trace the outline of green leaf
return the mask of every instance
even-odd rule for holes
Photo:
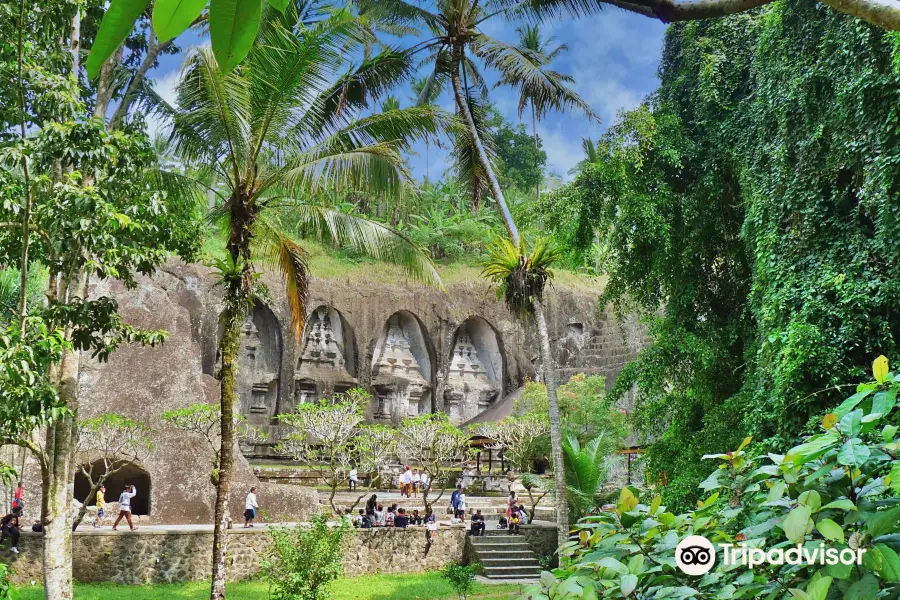
[[[866,518],[866,524],[868,528],[867,532],[873,539],[888,533],[892,533],[897,526],[900,519],[900,506],[889,510],[880,511]]]
[[[809,507],[812,513],[817,512],[821,506],[821,496],[816,490],[809,490],[801,494],[798,499],[799,504]]]
[[[844,533],[840,525],[839,525],[834,521],[828,518],[819,520],[816,526],[818,530],[827,540],[834,541],[838,541],[844,544],[845,538]]]
[[[248,54],[256,37],[260,23],[261,13],[261,0],[211,0],[209,17],[212,48],[221,71],[227,73],[233,70]]]
[[[842,434],[851,437],[855,437],[861,432],[863,412],[860,408],[847,414],[840,419],[839,427]]]
[[[123,42],[131,31],[135,22],[149,4],[149,0],[113,0],[103,18],[85,65],[89,78],[93,79],[98,75],[102,66]]]
[[[825,600],[832,581],[832,577],[821,577],[810,582],[807,587],[807,593],[810,599],[811,600]]]
[[[900,582],[900,556],[891,548],[884,544],[879,544],[875,547],[881,553],[882,559],[878,567],[878,571],[886,581],[893,582]]]
[[[855,394],[844,401],[838,408],[833,411],[840,420],[842,418],[851,411],[863,400],[871,394],[873,390],[869,389],[865,389]]]
[[[844,600],[874,600],[879,590],[879,583],[876,577],[868,572],[863,578],[853,584],[846,592],[844,596]]]
[[[161,44],[176,37],[186,30],[201,13],[207,2],[206,0],[155,0],[152,16],[153,28]]]
[[[886,425],[883,430],[882,434],[884,443],[888,443],[892,442],[898,430],[898,427],[893,425]]]
[[[868,459],[871,453],[868,447],[858,438],[854,438],[846,441],[838,454],[838,462],[843,465],[849,466],[860,465]]]
[[[847,499],[841,499],[829,503],[822,507],[822,510],[832,509],[849,510],[856,510],[857,508],[855,504],[851,500]]]
[[[283,13],[286,8],[288,4],[289,0],[268,0],[269,4],[276,9]]]
[[[596,568],[600,569],[601,568],[608,569],[622,575],[628,575],[629,573],[628,567],[614,558],[610,557],[605,557],[596,562]]]
[[[896,494],[900,494],[900,461],[897,461],[892,467],[890,472],[891,488]]]
[[[877,392],[873,399],[872,413],[879,413],[883,415],[887,415],[895,408],[897,401],[898,388],[893,388],[886,391]]]
[[[623,575],[620,581],[620,588],[623,596],[629,596],[633,593],[637,586],[638,582],[638,577],[633,574],[626,574],[628,575]]]
[[[781,526],[789,540],[795,543],[802,541],[806,533],[809,520],[812,512],[808,506],[800,505],[788,514]]]
[[[617,503],[617,512],[620,516],[625,513],[634,509],[638,504],[638,500],[631,491],[631,490],[626,487],[621,490],[619,499]]]

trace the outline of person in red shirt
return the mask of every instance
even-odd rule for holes
[[[19,482],[17,487],[15,491],[12,506],[12,512],[20,516],[22,515],[24,508],[24,482]]]

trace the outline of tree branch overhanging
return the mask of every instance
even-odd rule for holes
[[[751,10],[772,2],[774,0],[705,0],[687,1],[665,0],[598,0],[604,4],[608,4],[667,23],[718,18]],[[890,31],[900,30],[900,0],[819,0],[837,11],[853,16]]]

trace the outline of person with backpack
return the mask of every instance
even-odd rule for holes
[[[24,500],[24,483],[20,481],[14,493],[14,496],[12,504],[12,512],[22,517],[25,503]]]

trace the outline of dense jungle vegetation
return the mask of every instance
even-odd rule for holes
[[[590,263],[598,249],[609,282],[603,295],[623,310],[637,308],[647,316],[654,342],[617,382],[619,395],[638,384],[639,396],[634,425],[650,444],[647,457],[650,478],[667,484],[661,489],[666,503],[683,509],[694,504],[698,483],[709,474],[699,456],[737,446],[744,435],[754,435],[760,450],[783,451],[847,393],[846,383],[859,380],[877,354],[896,356],[900,332],[900,124],[900,38],[807,1],[784,2],[722,20],[673,25],[668,30],[659,71],[662,86],[637,109],[625,113],[589,151],[573,183],[545,197],[536,209],[574,262]]]

